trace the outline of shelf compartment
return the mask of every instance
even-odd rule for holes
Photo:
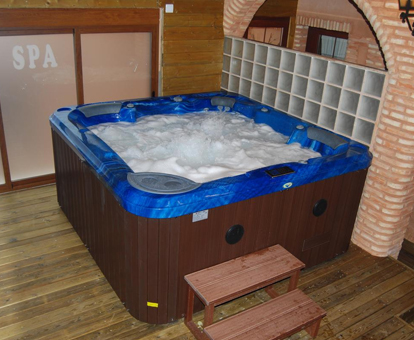
[[[276,88],[278,84],[279,72],[278,70],[271,68],[268,67],[266,70],[265,80],[265,84]]]
[[[379,98],[381,98],[384,84],[385,80],[385,75],[383,74],[376,73],[371,71],[367,71],[365,74],[365,79],[363,88],[363,92],[367,94],[375,96]]]
[[[239,91],[240,78],[235,76],[231,75],[229,81],[229,91],[232,92],[238,93]]]
[[[359,100],[359,94],[357,93],[345,90],[342,90],[342,92],[339,109],[345,111],[354,115],[358,112],[357,111]]]
[[[263,93],[263,85],[258,84],[254,83],[252,83],[251,89],[251,93],[250,95],[252,99],[260,102],[262,101]]]
[[[311,64],[311,57],[303,55],[298,54],[296,57],[295,69],[295,73],[305,76],[309,76]]]
[[[234,58],[231,59],[230,71],[232,74],[240,76],[241,72],[241,67],[242,63],[240,59]]]
[[[344,86],[349,89],[360,92],[361,91],[365,72],[363,69],[356,68],[351,66],[348,66],[346,72]]]
[[[326,85],[324,89],[323,100],[323,104],[325,104],[335,108],[338,108],[338,106],[341,94],[341,88],[329,85]]]
[[[327,81],[330,83],[340,86],[344,85],[343,84],[346,69],[345,65],[333,62],[329,62],[328,70],[327,75]]]
[[[313,102],[307,101],[305,103],[303,118],[311,122],[316,124],[318,121],[320,109],[320,105]]]
[[[241,79],[240,84],[239,90],[239,94],[243,95],[247,97],[249,97],[251,92],[251,81],[243,79]]]
[[[334,130],[337,112],[337,111],[327,107],[322,106],[320,113],[318,122],[321,126],[329,129]]]
[[[266,69],[265,66],[254,64],[253,73],[253,80],[261,83],[264,84],[265,77],[265,73]]]
[[[247,42],[244,42],[243,58],[250,61],[254,61],[255,49],[255,44]]]
[[[338,133],[351,137],[354,127],[355,121],[355,117],[352,116],[348,114],[341,112],[339,112],[337,118],[335,129]]]
[[[376,121],[378,112],[379,111],[380,101],[379,99],[371,98],[372,97],[361,96],[361,99],[360,104],[358,110],[358,116],[368,119],[374,122]]]
[[[253,63],[247,61],[243,61],[242,64],[242,70],[241,75],[243,78],[252,79],[253,69]]]
[[[292,74],[283,72],[280,72],[279,74],[278,85],[277,87],[282,90],[287,92],[291,92],[293,76]]]
[[[263,97],[263,103],[270,106],[274,107],[275,105],[277,91],[271,88],[267,87],[264,88]]]
[[[225,37],[224,40],[224,47],[223,45],[224,53],[227,54],[231,54],[232,50],[232,39],[227,37]]]
[[[298,95],[305,98],[308,85],[308,79],[306,78],[295,75],[294,76],[293,78],[292,93]]]
[[[231,58],[228,56],[224,55],[223,58],[223,71],[230,72],[230,70]]]
[[[307,95],[306,93],[307,98],[315,101],[320,102],[322,101],[323,92],[324,88],[324,84],[320,82],[312,80],[309,80],[308,82]]]
[[[294,96],[293,95],[290,99],[289,108],[289,113],[297,117],[302,117],[304,109],[305,101],[304,99]]]
[[[295,64],[296,54],[291,52],[283,51],[282,54],[281,64],[280,68],[283,70],[291,72],[295,71],[294,70]]]
[[[239,40],[233,40],[232,47],[232,56],[239,57],[237,58],[242,58],[243,52],[243,42]]]
[[[255,57],[255,61],[258,63],[262,64],[266,64],[268,51],[268,47],[260,45],[258,45],[256,46]]]
[[[320,59],[313,57],[312,59],[310,73],[310,77],[321,81],[325,81],[327,70],[328,65],[328,61],[321,59]]]
[[[275,48],[270,48],[268,52],[268,56],[267,65],[276,68],[280,68],[281,55],[281,51]]]
[[[229,74],[224,72],[222,74],[221,84],[221,88],[226,89],[224,90],[228,90],[229,82]]]
[[[288,112],[290,97],[290,95],[286,93],[278,91],[277,93],[276,100],[276,108],[284,112]]]
[[[359,119],[357,119],[355,125],[353,133],[353,138],[355,138],[367,144],[370,144],[373,135],[374,127],[374,123],[372,123]]]

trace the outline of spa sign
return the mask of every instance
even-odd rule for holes
[[[44,51],[41,51],[37,45],[32,44],[24,46],[18,45],[13,47],[12,51],[13,61],[13,65],[16,70],[23,70],[27,66],[31,69],[38,67],[48,68],[49,66],[53,68],[57,67],[58,65],[52,49],[50,45],[46,43]]]

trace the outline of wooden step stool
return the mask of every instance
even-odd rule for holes
[[[188,294],[187,311],[184,322],[196,338],[200,340],[211,339],[215,340],[224,339],[281,339],[306,328],[311,336],[316,336],[319,328],[320,321],[326,314],[321,308],[304,294],[296,289],[300,272],[304,264],[279,245],[277,245],[184,276],[188,286]],[[224,303],[264,287],[266,292],[271,296],[272,300],[212,325],[215,306]],[[197,327],[192,319],[195,293],[205,305],[204,324],[204,332]],[[290,278],[287,294],[280,296],[273,290],[272,285],[276,282],[286,278]]]

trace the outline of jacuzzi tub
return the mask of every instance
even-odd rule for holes
[[[142,321],[153,323],[166,323],[181,317],[185,310],[186,293],[183,275],[275,244],[282,245],[310,267],[347,251],[365,178],[371,159],[367,147],[277,111],[242,96],[218,92],[214,93],[176,96],[132,101],[92,104],[59,109],[50,118],[53,135],[58,198],[61,207],[115,290],[133,316]],[[199,185],[185,181],[160,177],[156,190],[162,189],[160,193],[145,185],[155,180],[141,180],[117,154],[89,130],[90,126],[104,122],[134,121],[145,115],[198,112],[206,109],[236,111],[289,137],[288,143],[296,142],[318,152],[323,156],[303,162],[279,164],[251,171],[242,175],[224,178]]]

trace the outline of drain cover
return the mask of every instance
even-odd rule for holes
[[[183,177],[175,175],[161,173],[145,172],[140,173],[129,173],[127,176],[128,183],[135,188],[146,192],[158,194],[176,194],[188,192],[198,188],[201,184],[192,181]]]

